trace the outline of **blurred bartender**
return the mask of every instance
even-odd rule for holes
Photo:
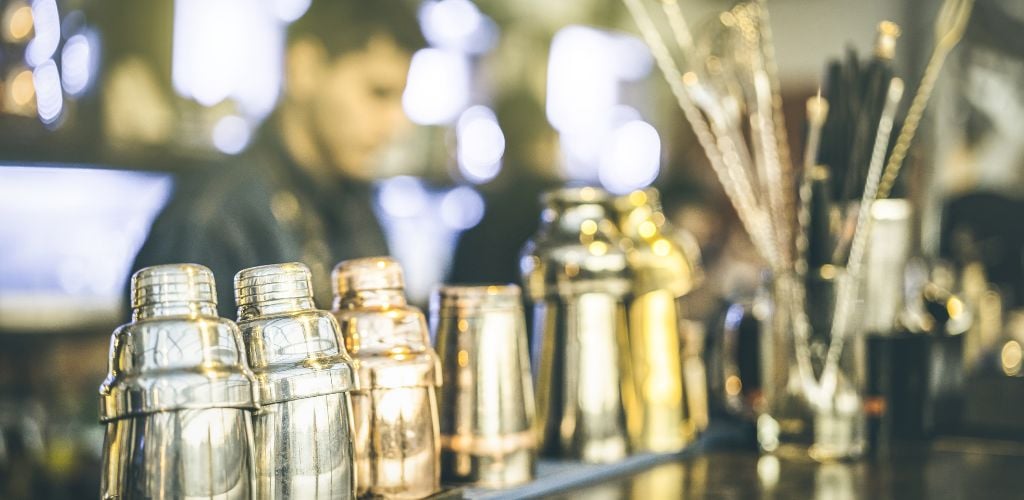
[[[241,268],[290,261],[303,261],[313,270],[315,297],[321,307],[330,301],[329,269],[337,260],[389,253],[370,202],[375,154],[408,123],[400,103],[412,54],[423,42],[412,7],[401,1],[315,0],[306,13],[289,27],[284,87],[280,105],[261,130],[252,147],[244,155],[225,164],[209,165],[197,174],[179,176],[172,201],[154,223],[148,239],[137,256],[133,269],[162,263],[193,262],[211,267],[218,281],[218,308],[222,316],[235,317],[232,278]]]

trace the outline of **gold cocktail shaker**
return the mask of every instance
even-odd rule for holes
[[[607,211],[611,198],[607,192],[591,187],[561,189],[543,195],[544,208],[540,231],[524,248],[520,263],[525,287],[532,310],[532,354],[537,393],[537,415],[542,455],[554,457],[571,458],[593,463],[617,461],[625,457],[629,449],[623,391],[630,388],[627,346],[625,299],[632,286],[621,238]]]
[[[254,415],[256,499],[338,499],[355,498],[355,487],[352,412],[349,394],[355,385],[351,363],[343,347],[339,347],[339,325],[329,312],[315,309],[310,270],[302,263],[285,263],[243,269],[235,277],[235,295],[238,308],[238,324],[245,342],[250,366],[255,375],[260,396],[261,409]]]
[[[100,420],[105,426],[101,488],[101,499],[182,498],[215,498],[229,500],[250,500],[253,488],[253,442],[252,415],[257,406],[253,375],[248,366],[240,331],[232,321],[217,317],[215,282],[211,270],[197,264],[172,264],[142,268],[131,277],[132,322],[118,328],[112,335],[108,374],[100,389]]]
[[[442,470],[444,481],[492,488],[504,488],[528,482],[533,478],[537,443],[534,426],[534,397],[520,288],[515,285],[443,286],[434,294],[431,312],[435,344],[441,360],[443,378],[440,399],[442,450]]]
[[[359,379],[359,389],[352,392],[358,496],[397,498],[421,498],[436,493],[440,489],[439,429],[436,389],[441,383],[439,360],[429,342],[429,334],[424,316],[420,310],[407,304],[402,271],[398,263],[386,256],[342,261],[334,270],[335,303],[332,312],[340,323],[343,342],[353,361]]]
[[[657,190],[650,188],[617,197],[614,201],[619,229],[630,242],[626,254],[633,276],[633,291],[629,304],[628,354],[630,358],[632,389],[623,392],[627,398],[627,419],[632,446],[638,451],[666,452],[679,450],[694,440],[698,432],[707,425],[708,413],[705,368],[698,348],[699,340],[685,328],[679,298],[691,291],[700,282],[699,249],[692,241],[676,235],[666,223]]]

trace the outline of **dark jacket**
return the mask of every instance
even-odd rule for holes
[[[147,240],[135,259],[133,271],[155,264],[191,262],[209,266],[217,279],[218,309],[223,317],[234,318],[236,314],[233,292],[233,277],[240,269],[260,265],[296,261],[306,263],[312,271],[316,302],[320,308],[329,308],[331,295],[330,270],[335,263],[345,259],[388,254],[385,238],[373,212],[371,186],[357,181],[317,182],[291,161],[277,141],[268,138],[234,161],[210,165],[200,171],[177,176],[172,200],[155,221]]]

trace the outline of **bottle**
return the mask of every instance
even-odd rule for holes
[[[621,238],[607,211],[611,198],[607,192],[591,187],[559,189],[544,195],[541,228],[524,248],[520,262],[523,282],[532,311],[532,359],[537,391],[537,413],[541,454],[550,457],[575,459],[590,463],[604,463],[622,460],[629,450],[623,389],[630,390],[629,358],[623,350],[627,337],[625,301],[632,285]]]
[[[258,402],[239,329],[232,321],[217,317],[215,281],[210,269],[196,264],[173,264],[143,268],[131,277],[132,322],[118,328],[112,335],[108,375],[100,388],[100,421],[106,426],[100,497],[104,499],[141,498],[197,498],[250,499],[253,487],[253,444],[252,417]]]
[[[402,271],[398,263],[386,256],[343,261],[332,271],[335,299],[332,312],[340,323],[342,340],[353,361],[361,385],[352,395],[358,495],[392,498],[421,498],[437,492],[440,486],[440,441],[436,390],[441,383],[439,359],[429,343],[429,334],[423,312],[407,304]]]
[[[285,263],[244,269],[235,275],[234,285],[239,325],[260,396],[261,408],[254,416],[256,499],[332,499],[355,498],[355,487],[352,412],[349,393],[355,386],[352,363],[338,340],[340,329],[335,319],[329,312],[315,309],[310,269],[302,263]]]
[[[678,451],[693,441],[708,423],[707,378],[699,350],[689,349],[684,357],[683,313],[679,299],[695,288],[700,281],[699,252],[694,243],[685,246],[666,224],[657,189],[650,188],[614,198],[619,231],[630,241],[626,255],[633,277],[633,291],[628,307],[628,345],[633,387],[628,393],[627,419],[633,448],[638,451],[661,452]]]

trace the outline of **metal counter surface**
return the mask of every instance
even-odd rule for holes
[[[540,459],[535,480],[521,487],[499,490],[464,488],[460,493],[466,499],[537,498],[604,500],[609,499],[820,499],[824,500],[871,499],[997,499],[1024,498],[1024,441],[945,437],[911,448],[897,448],[885,457],[873,457],[861,461],[820,464],[807,459],[798,460],[759,455],[753,443],[753,429],[737,422],[726,423],[720,420],[692,446],[677,454],[635,455],[615,464],[589,465]]]
[[[717,451],[679,458],[636,473],[618,476],[605,481],[551,495],[547,498],[570,499],[624,498],[641,499],[677,498],[696,499],[787,499],[807,498],[820,499],[914,499],[918,498],[955,499],[1007,499],[1024,497],[1024,444],[953,438],[936,441],[925,449],[884,458],[848,463],[819,464],[811,461],[795,461],[740,451]]]

